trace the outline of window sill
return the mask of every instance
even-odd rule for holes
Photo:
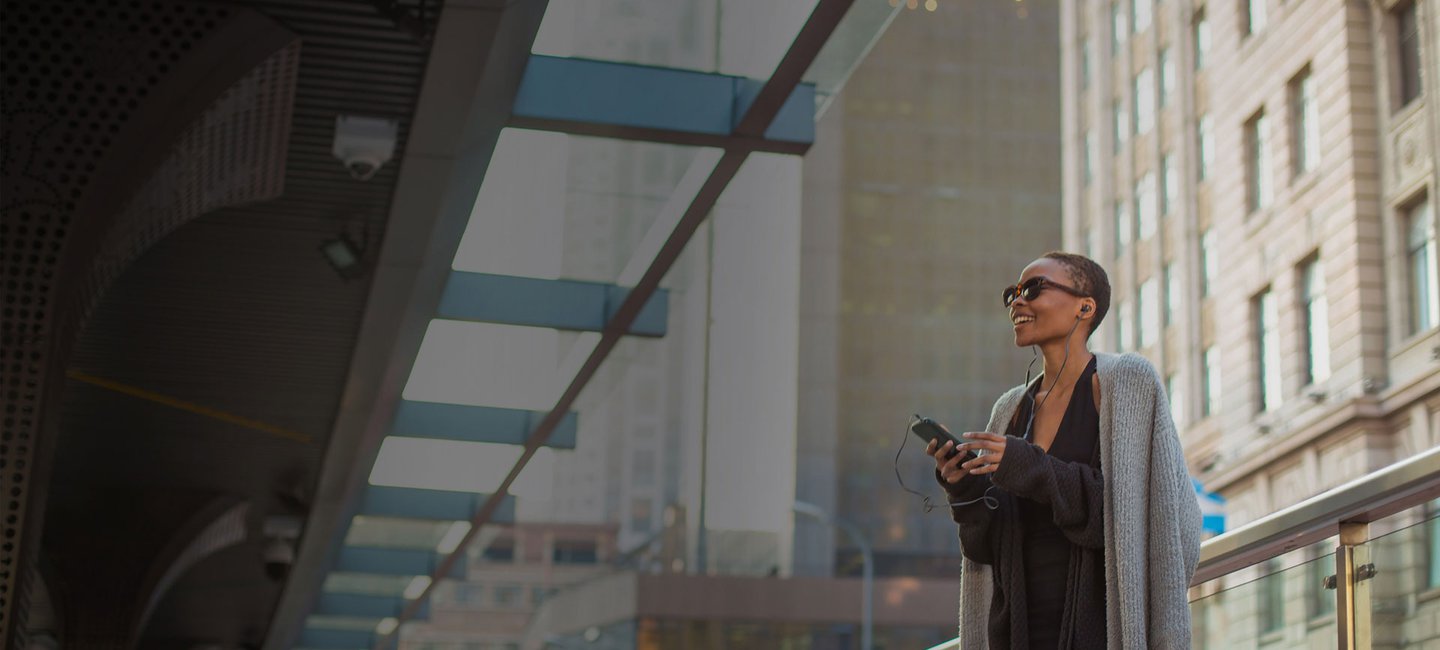
[[[1317,629],[1335,624],[1337,621],[1333,612],[1310,618],[1307,623],[1307,630],[1312,632]]]
[[[1247,237],[1254,237],[1262,227],[1270,220],[1271,208],[1267,206],[1251,210],[1246,215],[1244,220]]]
[[[1420,112],[1423,106],[1426,97],[1426,93],[1422,91],[1421,94],[1408,102],[1393,108],[1391,115],[1391,124],[1398,124],[1406,121],[1414,114]]]
[[[1290,185],[1292,196],[1297,196],[1309,191],[1317,184],[1320,176],[1317,167],[1303,171],[1291,178]]]
[[[1434,326],[1401,339],[1391,348],[1390,355],[1391,359],[1410,354],[1418,354],[1417,350],[1421,349],[1427,344],[1433,344],[1440,343],[1440,326]]]
[[[1282,628],[1261,633],[1258,639],[1259,645],[1263,646],[1282,642],[1284,639],[1284,631],[1282,626]]]

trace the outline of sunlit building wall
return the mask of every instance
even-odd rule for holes
[[[1440,318],[1436,318],[1436,145],[1437,13],[1432,2],[1315,3],[1260,0],[1221,3],[1172,0],[1090,1],[1066,5],[1062,13],[1065,165],[1065,242],[1094,256],[1110,269],[1115,289],[1111,321],[1097,337],[1105,349],[1142,352],[1163,374],[1172,412],[1181,429],[1193,475],[1228,499],[1228,526],[1241,525],[1440,443]],[[1255,605],[1212,616],[1212,643],[1246,638],[1260,628],[1303,628],[1301,606],[1277,613]],[[1281,631],[1275,638],[1302,644],[1305,634]],[[1433,542],[1417,556],[1440,557]]]

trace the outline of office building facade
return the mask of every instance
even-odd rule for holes
[[[1437,316],[1436,228],[1437,46],[1440,27],[1432,1],[1326,3],[1267,0],[1219,2],[1125,0],[1073,3],[1062,8],[1064,127],[1065,242],[1093,256],[1110,271],[1114,292],[1109,321],[1097,335],[1098,348],[1145,354],[1162,374],[1194,477],[1226,497],[1229,527],[1244,524],[1440,443],[1440,320]],[[1241,607],[1247,620],[1226,620],[1229,628],[1284,627],[1283,614]],[[1196,627],[1223,636],[1218,618]],[[1280,632],[1286,640],[1300,642],[1305,634]]]

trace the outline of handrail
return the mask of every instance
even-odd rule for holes
[[[1337,535],[1343,523],[1369,523],[1440,497],[1440,447],[1436,447],[1411,458],[1388,466],[1201,543],[1201,555],[1192,586],[1218,578],[1235,571]],[[958,637],[934,646],[929,650],[955,650],[960,647]]]
[[[1393,464],[1206,541],[1201,546],[1201,558],[1191,586],[1202,583],[1338,534],[1342,523],[1369,523],[1440,496],[1440,446],[1403,461]]]

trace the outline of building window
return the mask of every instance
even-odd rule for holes
[[[499,563],[509,563],[514,561],[515,555],[515,544],[513,539],[505,538],[493,540],[483,551],[481,555],[485,561]]]
[[[1206,114],[1201,116],[1197,122],[1198,176],[1201,181],[1207,180],[1209,176],[1214,153],[1213,128],[1210,116]]]
[[[1117,252],[1129,244],[1131,239],[1131,226],[1129,214],[1124,200],[1117,200],[1114,205],[1114,225],[1116,236],[1116,244]]]
[[[1118,334],[1119,346],[1121,352],[1132,350],[1135,348],[1134,332],[1134,313],[1130,303],[1122,301],[1118,306],[1118,326],[1119,330]]]
[[[1180,377],[1176,374],[1172,374],[1168,375],[1165,381],[1165,386],[1169,400],[1169,405],[1172,418],[1177,427],[1183,427],[1185,422],[1184,401],[1183,389],[1181,385]]]
[[[1156,180],[1153,172],[1147,172],[1135,186],[1134,191],[1135,208],[1138,221],[1138,228],[1137,241],[1147,240],[1155,234],[1157,225],[1156,206]]]
[[[1241,0],[1241,6],[1240,16],[1242,23],[1242,34],[1251,35],[1263,31],[1267,23],[1266,0]]]
[[[598,551],[597,544],[593,541],[565,540],[556,540],[552,552],[552,562],[556,564],[596,564],[598,560]]]
[[[1414,335],[1428,330],[1440,323],[1440,292],[1437,288],[1437,245],[1435,224],[1428,197],[1423,196],[1403,212],[1406,235],[1406,265],[1410,301],[1409,334]]]
[[[1173,154],[1165,153],[1161,160],[1161,173],[1163,180],[1160,197],[1160,210],[1162,214],[1167,215],[1173,214],[1174,208],[1174,203],[1180,196],[1179,185],[1180,187],[1179,174]]]
[[[494,586],[493,595],[493,605],[499,608],[514,608],[519,607],[523,599],[524,590],[521,586],[509,584],[503,584]]]
[[[1430,501],[1428,509],[1429,518],[1424,525],[1427,549],[1427,561],[1425,583],[1428,589],[1440,588],[1440,500]]]
[[[1285,601],[1284,592],[1285,574],[1282,570],[1281,560],[1277,558],[1266,561],[1265,566],[1266,575],[1259,582],[1257,586],[1259,590],[1259,610],[1258,614],[1261,635],[1266,634],[1282,629],[1284,622],[1284,609]]]
[[[1112,55],[1118,56],[1126,40],[1127,34],[1126,17],[1122,7],[1119,3],[1111,3],[1112,32]]]
[[[1146,66],[1135,76],[1133,85],[1135,112],[1135,131],[1138,136],[1149,132],[1154,127],[1154,82],[1152,70]]]
[[[1327,380],[1331,371],[1328,322],[1328,303],[1326,295],[1326,285],[1323,267],[1317,255],[1312,257],[1302,265],[1300,272],[1303,295],[1306,344],[1307,348],[1306,363],[1306,385],[1315,384]]]
[[[1202,361],[1202,386],[1203,390],[1202,401],[1202,414],[1207,417],[1218,413],[1220,408],[1221,388],[1221,369],[1218,349],[1215,345],[1205,349]]]
[[[1138,34],[1144,31],[1150,27],[1152,20],[1152,8],[1151,4],[1152,0],[1132,0],[1133,28],[1133,32]]]
[[[479,583],[457,583],[454,589],[454,599],[456,603],[461,604],[479,605],[483,603],[484,585]]]
[[[630,527],[632,531],[639,533],[646,533],[651,531],[653,524],[653,510],[652,501],[647,498],[635,498],[631,500],[630,519]]]
[[[1318,167],[1320,160],[1318,106],[1315,101],[1315,86],[1311,70],[1307,67],[1289,83],[1289,92],[1291,100],[1292,143],[1292,168],[1294,175],[1298,176]]]
[[[1083,159],[1082,161],[1083,181],[1087,186],[1092,182],[1095,166],[1096,151],[1094,142],[1095,138],[1093,130],[1087,129],[1084,136],[1083,143]]]
[[[634,451],[631,483],[633,487],[643,488],[652,486],[655,482],[656,468],[656,455],[653,449],[642,448]]]
[[[1213,229],[1208,229],[1202,234],[1200,243],[1201,271],[1201,298],[1209,296],[1217,276],[1217,271],[1215,243],[1215,237]]]
[[[1161,306],[1159,298],[1159,286],[1157,280],[1152,277],[1141,284],[1137,303],[1140,321],[1138,326],[1139,334],[1139,344],[1141,348],[1148,348],[1156,343],[1161,328],[1160,315]]]
[[[1420,48],[1420,35],[1417,11],[1418,3],[1412,0],[1396,7],[1392,12],[1396,30],[1396,59],[1399,100],[1398,106],[1403,107],[1419,97],[1422,91]]]
[[[1268,121],[1262,109],[1248,120],[1244,125],[1246,155],[1247,207],[1251,213],[1269,206],[1272,196],[1266,143],[1268,135]]]
[[[1203,10],[1196,13],[1192,22],[1194,50],[1194,70],[1202,70],[1207,64],[1208,54],[1211,47],[1211,34],[1207,17]]]
[[[542,605],[545,601],[549,599],[558,593],[559,589],[555,587],[534,587],[532,590],[532,606],[537,608]]]
[[[1086,256],[1092,259],[1096,259],[1099,254],[1098,245],[1098,228],[1092,227],[1087,229],[1085,237],[1085,242]]]
[[[1272,411],[1282,403],[1282,371],[1278,321],[1278,303],[1272,291],[1267,288],[1253,300],[1257,342],[1256,354],[1255,358],[1258,370],[1258,406],[1261,411]]]
[[[1124,146],[1128,139],[1129,127],[1126,111],[1120,101],[1116,100],[1112,106],[1113,128],[1113,147],[1114,153],[1118,154],[1122,152]]]
[[[1326,577],[1335,574],[1335,568],[1333,552],[1326,544],[1321,543],[1312,547],[1313,560],[1307,564],[1307,585],[1306,590],[1307,618],[1314,619],[1330,616],[1335,612],[1335,592],[1324,588],[1323,583]]]
[[[1085,38],[1082,42],[1080,48],[1080,87],[1084,89],[1089,87],[1091,76],[1091,47],[1089,39]]]
[[[1164,267],[1162,273],[1165,286],[1165,303],[1163,323],[1167,327],[1176,323],[1179,316],[1181,296],[1180,274],[1176,270],[1174,264],[1167,263]]]
[[[1159,105],[1162,109],[1167,106],[1175,86],[1175,71],[1174,62],[1170,54],[1170,49],[1167,47],[1160,50],[1158,56],[1160,74]]]

